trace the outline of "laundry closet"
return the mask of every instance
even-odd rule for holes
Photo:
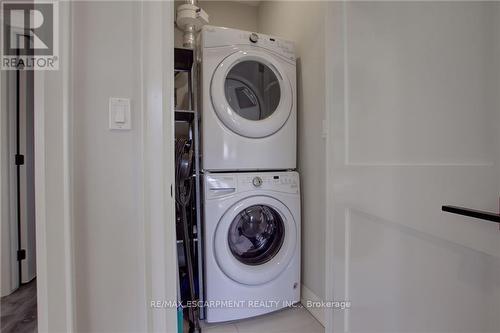
[[[230,321],[233,326],[248,318],[269,320],[271,315],[259,316],[279,310],[290,311],[300,302],[324,300],[325,224],[325,195],[324,70],[324,4],[320,2],[248,1],[200,1],[193,3],[178,1],[176,5],[178,20],[175,32],[175,82],[176,222],[179,271],[178,298],[183,301],[197,300],[203,307],[179,309],[179,321],[195,332],[200,325],[216,332],[210,325]],[[179,20],[179,6],[189,11],[192,5],[200,7],[199,18],[204,23],[194,27],[198,32],[193,34],[183,25],[190,20]],[[324,314],[318,309],[308,309],[310,317],[318,327],[324,324]],[[298,321],[307,321],[297,313]],[[215,304],[223,299],[227,303]]]

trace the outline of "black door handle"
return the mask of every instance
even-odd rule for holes
[[[446,205],[442,205],[442,211],[461,215],[471,217],[488,221],[498,223],[500,224],[500,214],[496,213],[489,212],[471,209],[462,207]]]

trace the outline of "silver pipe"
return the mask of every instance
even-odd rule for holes
[[[184,30],[183,41],[183,45],[185,48],[194,49],[195,47],[195,29],[193,25],[187,25]]]

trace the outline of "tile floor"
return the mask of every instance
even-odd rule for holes
[[[304,308],[301,306],[299,307],[286,309],[273,313],[252,318],[233,322],[217,324],[202,324],[202,332],[205,333],[288,333],[324,333],[324,327]]]

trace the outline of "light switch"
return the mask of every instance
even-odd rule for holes
[[[126,98],[109,98],[109,129],[118,130],[127,130],[131,129],[131,120],[130,103],[130,99]]]
[[[125,114],[125,108],[121,105],[117,105],[115,106],[115,110],[114,119],[115,123],[121,124],[125,123],[126,119]]]

